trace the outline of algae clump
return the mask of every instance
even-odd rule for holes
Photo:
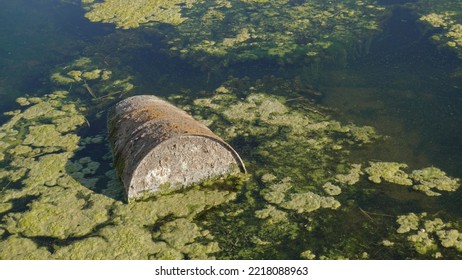
[[[411,213],[398,216],[396,221],[400,226],[397,231],[400,235],[404,235],[419,255],[427,255],[433,252],[435,258],[443,256],[443,253],[450,253],[444,249],[454,249],[460,253],[462,250],[462,236],[457,229],[455,229],[451,223],[445,223],[442,219],[437,217],[433,219],[429,218],[426,212],[419,214]]]
[[[445,172],[435,167],[428,167],[418,170],[413,170],[410,175],[401,169],[403,168],[407,168],[407,165],[403,163],[389,162],[370,162],[368,167],[364,170],[368,176],[369,180],[377,184],[382,182],[382,180],[399,185],[411,186],[415,190],[423,192],[429,196],[441,196],[441,191],[452,192],[456,191],[460,186],[460,179],[448,177]],[[342,177],[336,177],[338,178],[342,179]]]
[[[127,6],[127,2],[122,0],[106,0],[96,3],[87,3],[83,2],[89,10],[85,15],[90,21],[97,22],[114,23],[117,27],[125,29],[134,28],[147,24],[158,23],[165,23],[175,25],[179,24],[186,20],[181,13],[183,8],[189,8],[197,2],[201,2],[198,0],[137,0],[131,1]]]
[[[209,69],[215,69],[220,66],[224,66],[241,61],[249,61],[261,59],[270,59],[282,63],[294,63],[298,61],[314,62],[336,56],[347,57],[348,47],[356,44],[379,30],[378,20],[386,14],[385,8],[379,6],[373,1],[365,0],[369,5],[358,5],[354,0],[342,1],[325,1],[321,0],[305,1],[256,1],[229,0],[225,4],[221,1],[209,1],[199,2],[184,11],[185,16],[199,20],[187,20],[178,25],[172,32],[166,32],[167,42],[170,46],[169,50],[173,53],[190,59]]]
[[[351,164],[350,169],[347,174],[337,174],[335,177],[336,181],[343,184],[349,185],[353,185],[359,182],[361,175],[365,174],[364,173],[361,169],[362,165],[360,164]]]
[[[414,180],[415,184],[414,183],[413,189],[421,191],[430,196],[438,196],[442,194],[436,191],[441,191],[454,192],[461,186],[458,179],[448,177],[445,172],[435,167],[428,167],[420,170],[414,170],[409,177]]]
[[[325,184],[322,187],[327,194],[333,196],[341,194],[341,188],[329,182]]]
[[[409,213],[411,214],[399,216],[397,220],[397,222],[400,226],[397,230],[398,233],[404,233],[408,232],[412,230],[417,230],[417,229],[419,222],[419,218],[416,214],[412,213]]]
[[[86,96],[90,96],[94,98],[99,97],[100,105],[103,106],[108,104],[102,101],[115,99],[114,94],[126,93],[132,90],[135,86],[130,81],[132,77],[118,71],[107,70],[107,65],[102,63],[98,63],[87,57],[81,57],[66,65],[55,69],[56,72],[50,75],[50,79],[56,86],[68,86],[70,91],[74,92],[75,91],[79,92]],[[62,120],[63,123],[71,120]]]
[[[453,247],[454,248],[458,251],[462,252],[462,233],[455,229],[450,229],[452,230],[448,230],[444,231],[444,230],[437,231],[437,234],[441,242],[441,245],[447,248]]]
[[[45,259],[50,258],[51,255],[49,251],[45,248],[38,247],[35,242],[29,239],[16,236],[11,236],[4,240],[0,241],[0,259],[6,260],[7,259],[32,260],[37,259]]]
[[[288,194],[288,192],[292,187],[290,184],[290,178],[286,178],[278,183],[270,185],[269,187],[262,191],[262,195],[268,202],[276,204],[285,209],[296,211],[298,213],[305,213],[314,211],[320,208],[326,208],[337,209],[341,204],[332,197],[325,197],[309,191],[292,193]],[[265,212],[261,212],[258,214],[262,215]]]
[[[409,178],[408,174],[400,168],[407,168],[407,164],[392,162],[369,162],[369,167],[365,168],[365,172],[369,175],[368,179],[375,183],[381,183],[383,179],[384,181],[401,185],[405,185],[409,186],[413,184],[412,180]]]
[[[108,215],[106,207],[110,205],[97,197],[92,197],[88,200],[84,198],[83,191],[77,192],[67,189],[60,189],[62,190],[52,192],[52,194],[44,195],[30,204],[29,210],[24,213],[8,215],[6,225],[6,229],[11,233],[16,233],[28,237],[33,237],[46,236],[61,239],[65,239],[69,237],[77,237],[86,235],[92,232],[95,226],[104,222],[108,219]]]

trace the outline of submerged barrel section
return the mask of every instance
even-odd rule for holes
[[[209,179],[247,171],[238,153],[229,145],[204,125],[194,119],[184,111],[157,97],[150,95],[139,95],[122,100],[111,109],[108,116],[108,124],[109,138],[112,148],[115,167],[123,184],[127,200],[141,196],[146,193],[157,193],[162,187],[174,190]]]

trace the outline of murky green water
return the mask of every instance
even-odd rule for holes
[[[155,1],[98,1],[59,0],[19,1],[0,0],[0,110],[5,113],[0,118],[0,259],[342,259],[460,259],[462,250],[462,223],[460,179],[462,175],[462,63],[462,7],[459,1],[320,1],[277,0]],[[123,202],[122,187],[113,169],[106,129],[106,112],[109,107],[128,96],[147,93],[159,96],[186,110],[231,144],[243,158],[249,172],[248,178],[223,180],[128,204]]]

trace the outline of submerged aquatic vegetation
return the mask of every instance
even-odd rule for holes
[[[246,165],[254,167],[255,177],[243,187],[247,203],[237,216],[243,219],[242,226],[237,226],[226,234],[226,238],[243,240],[241,235],[243,230],[248,233],[247,241],[254,245],[254,254],[261,256],[272,256],[281,250],[285,243],[287,256],[299,258],[304,251],[309,251],[318,256],[335,255],[308,243],[300,248],[295,246],[296,240],[305,240],[313,231],[322,230],[317,224],[329,218],[329,212],[342,210],[342,188],[357,183],[360,171],[352,164],[351,174],[335,174],[335,169],[345,161],[350,147],[360,147],[381,139],[373,130],[365,127],[366,134],[351,133],[351,125],[344,125],[327,117],[317,105],[307,103],[300,106],[286,101],[286,97],[294,94],[287,82],[281,79],[276,87],[268,87],[264,81],[249,83],[247,88],[242,86],[247,80],[231,79],[216,89],[215,94],[210,97],[196,99],[192,102],[172,96],[172,102],[185,103],[184,108],[200,119],[204,120],[216,133],[231,143],[239,140],[240,148],[248,159],[254,159]],[[228,244],[224,257],[250,257],[248,248],[238,248]],[[210,214],[212,220],[217,219],[209,229],[213,232],[230,228],[223,220]],[[231,242],[224,240],[225,236],[214,234],[219,244]],[[244,221],[255,217],[262,221],[246,223]],[[224,215],[235,215],[228,210],[224,209]],[[287,240],[295,240],[293,245],[287,244]],[[343,180],[337,179],[337,175],[344,175]],[[230,209],[234,209],[232,201]]]
[[[134,89],[131,78],[92,57],[79,59],[55,70],[50,79],[60,90],[42,97],[23,97],[16,100],[22,108],[8,113],[11,117],[0,130],[0,259],[166,259],[247,258],[274,259],[407,258],[419,256],[431,258],[460,256],[462,231],[457,219],[412,215],[393,204],[390,208],[370,211],[366,208],[384,188],[378,185],[403,184],[410,188],[396,188],[404,194],[411,188],[433,195],[458,191],[459,181],[432,167],[405,173],[405,163],[371,161],[352,157],[351,151],[369,147],[383,140],[373,127],[341,123],[331,118],[328,110],[297,94],[292,81],[270,77],[255,81],[248,79],[230,79],[211,92],[202,92],[199,99],[193,94],[170,95],[170,100],[186,109],[238,149],[251,173],[249,181],[240,185],[215,182],[126,204],[120,201],[122,188],[111,165],[110,151],[93,113],[97,106],[101,117],[109,102]],[[165,3],[161,10],[170,15],[165,19],[161,13],[135,19],[118,17],[127,11],[130,17],[146,10],[130,10],[104,14],[102,9],[122,2],[82,0],[88,9],[87,16],[113,22],[123,28],[159,23],[175,25],[165,29],[171,51],[210,67],[234,62],[269,58],[282,62],[304,61],[309,63],[331,56],[344,56],[348,45],[364,39],[377,31],[377,20],[386,13],[371,1],[325,1],[251,0],[177,1],[134,1],[134,3]],[[436,198],[420,195],[417,204],[423,207]],[[189,21],[199,15],[201,20]]]
[[[295,104],[287,101],[287,96],[294,95],[286,81],[279,80],[280,87],[268,86],[264,80],[253,82],[243,79],[231,79],[218,88],[214,94],[203,98],[172,96],[171,99],[208,124],[214,131],[232,144],[239,143],[252,174],[250,180],[239,187],[218,183],[199,186],[127,204],[120,202],[122,188],[110,164],[111,159],[103,134],[86,135],[81,128],[86,126],[85,113],[91,111],[89,106],[71,98],[69,92],[59,91],[40,97],[22,98],[18,101],[24,108],[10,113],[11,119],[3,125],[0,132],[4,162],[10,164],[0,174],[2,182],[11,181],[14,187],[4,189],[0,198],[0,249],[0,258],[114,259],[251,258],[268,258],[276,256],[286,258],[365,258],[370,253],[358,245],[357,229],[340,242],[334,242],[333,228],[349,227],[352,220],[344,218],[355,205],[352,194],[361,192],[362,174],[373,175],[371,165],[348,163],[349,149],[372,145],[381,138],[372,128],[341,124],[323,113],[324,109],[312,103]],[[449,248],[458,248],[459,238],[455,231],[457,227],[442,228],[436,223],[426,222],[427,227],[438,229],[437,237],[415,234],[404,241],[413,242],[420,252],[434,252],[434,244]],[[413,182],[435,182],[435,174],[446,175],[433,169],[423,169],[423,173],[417,171],[406,177]],[[389,175],[377,175],[380,179],[396,182],[395,178],[402,165],[397,164]],[[415,223],[403,223],[403,234],[416,231]],[[404,240],[387,235],[387,240],[394,243],[390,248],[398,247]],[[104,155],[87,155],[96,147],[105,151]],[[316,237],[321,232],[327,240],[320,245]],[[97,87],[106,80],[94,80]],[[12,245],[21,250],[8,250]]]
[[[392,239],[398,241],[404,238],[415,250],[420,255],[424,255],[431,256],[435,258],[441,258],[448,254],[454,255],[454,252],[462,252],[462,235],[458,230],[454,228],[456,225],[451,223],[445,222],[442,219],[437,217],[432,219],[427,213],[424,212],[419,214],[411,213],[398,216],[396,221],[399,225],[397,232],[399,235],[393,237]],[[387,240],[387,243],[393,244],[389,246],[397,246],[397,242],[394,242]]]
[[[437,191],[443,191],[452,192],[457,190],[460,186],[459,179],[448,177],[445,172],[435,167],[428,167],[420,170],[414,170],[410,176],[410,178],[414,180],[415,183],[413,187],[416,190],[424,192],[430,196],[438,196],[442,194]]]
[[[121,197],[122,188],[110,166],[111,157],[106,155],[110,153],[102,135],[81,136],[89,122],[85,115],[94,106],[74,98],[74,94],[61,90],[38,97],[24,97],[17,100],[24,109],[10,112],[11,119],[0,127],[0,151],[2,155],[1,163],[0,182],[3,186],[0,197],[0,259],[111,259],[184,258],[208,258],[221,250],[212,235],[191,220],[201,213],[236,198],[235,193],[232,189],[221,190],[212,184],[202,189],[191,189],[178,193],[174,193],[127,205],[116,199]],[[90,73],[100,72],[85,70],[93,67],[90,60],[79,59],[64,68],[69,69],[81,69]],[[107,154],[87,156],[86,149],[94,149],[95,145],[105,149]],[[96,78],[94,88],[101,88],[108,80]],[[194,235],[183,230],[187,228],[194,228]]]
[[[215,190],[196,190],[192,189],[184,192],[159,197],[154,200],[140,201],[136,203],[126,204],[111,201],[112,205],[110,209],[113,213],[106,225],[84,239],[73,242],[68,246],[60,247],[54,256],[58,258],[73,259],[99,259],[103,258],[120,259],[145,259],[149,258],[164,259],[183,259],[185,254],[192,258],[206,259],[212,257],[208,255],[221,251],[218,244],[213,241],[213,236],[191,221],[196,215],[208,209],[231,200],[235,197],[231,192]]]
[[[428,167],[418,170],[414,170],[411,174],[407,174],[403,169],[407,168],[407,165],[403,163],[389,162],[369,162],[370,166],[364,169],[365,173],[369,175],[368,179],[377,184],[383,181],[400,185],[411,186],[415,190],[423,192],[429,196],[441,196],[441,191],[454,192],[461,186],[458,178],[452,178],[447,176],[445,172],[435,167]]]
[[[209,114],[207,118],[210,126],[220,135],[227,140],[244,137],[255,145],[249,152],[255,157],[266,163],[271,163],[272,169],[267,172],[280,179],[290,176],[293,181],[301,180],[306,182],[306,176],[311,177],[319,190],[332,176],[326,176],[330,169],[329,165],[348,154],[347,146],[358,146],[379,138],[376,133],[368,132],[369,138],[357,137],[357,134],[352,134],[349,126],[343,126],[339,122],[332,120],[315,110],[307,111],[292,109],[284,103],[285,98],[267,94],[262,92],[263,89],[253,88],[257,93],[249,93],[244,100],[239,100],[232,86],[233,80],[229,86],[224,85],[220,88],[228,88],[229,93],[217,94],[210,98],[196,99],[190,110],[198,110],[203,112],[197,115]],[[293,156],[286,162],[282,160],[288,152]],[[287,92],[280,95],[292,94]],[[259,171],[264,173],[264,169]]]
[[[115,99],[114,95],[121,95],[130,92],[135,86],[130,82],[132,77],[128,75],[107,69],[107,66],[94,61],[87,57],[82,57],[75,60],[69,64],[62,67],[58,67],[54,73],[50,77],[51,82],[57,86],[67,86],[69,91],[78,91],[83,95],[89,96],[100,99]]]
[[[184,11],[185,16],[199,20],[188,20],[177,26],[171,34],[167,34],[171,52],[189,58],[206,66],[210,60],[209,68],[219,60],[222,65],[236,62],[270,58],[280,62],[287,62],[292,63],[299,59],[312,62],[318,57],[334,56],[343,59],[347,56],[348,48],[369,37],[379,29],[378,22],[386,13],[385,9],[379,6],[373,1],[289,1],[285,0],[273,1],[253,1],[232,0],[228,1],[207,1],[195,5],[190,9]]]
[[[420,21],[435,29],[435,34],[431,37],[438,45],[455,50],[459,57],[462,57],[462,5],[461,1],[445,0],[438,1],[420,0],[410,6],[418,11],[421,16]]]
[[[202,2],[199,0],[134,0],[127,4],[127,1],[121,0],[105,0],[101,2],[96,2],[92,0],[82,0],[82,3],[87,7],[88,11],[85,15],[90,21],[97,22],[114,23],[117,27],[125,29],[132,28],[136,28],[140,26],[155,23],[166,23],[174,25],[178,25],[187,19],[181,13],[182,9],[189,8],[197,2]]]
[[[367,186],[369,192],[384,182],[411,187],[418,191],[425,180],[417,176],[423,171],[406,172],[407,165],[403,163],[371,161],[367,163],[350,163],[348,158],[350,149],[357,149],[367,145],[373,145],[385,138],[379,136],[373,128],[344,125],[327,117],[322,108],[311,103],[295,104],[285,101],[294,94],[283,80],[278,81],[279,87],[265,87],[265,79],[255,83],[247,83],[245,79],[231,79],[216,89],[210,96],[189,101],[172,95],[171,101],[184,104],[184,108],[203,121],[227,141],[239,143],[245,155],[244,159],[253,159],[247,165],[255,168],[255,177],[244,188],[248,210],[242,209],[237,216],[244,220],[256,217],[262,221],[245,222],[233,230],[222,219],[223,215],[235,215],[235,210],[223,210],[224,214],[215,217],[211,212],[209,219],[217,219],[209,229],[213,232],[227,229],[226,239],[242,240],[242,231],[246,231],[255,253],[261,256],[271,256],[282,250],[281,245],[285,243],[286,254],[292,257],[323,258],[368,258],[370,252],[356,246],[359,236],[347,236],[338,247],[331,244],[321,248],[308,241],[314,233],[328,234],[330,228],[349,228],[355,221],[354,214],[350,213],[356,207],[356,202],[345,197],[366,196],[373,197],[374,192],[368,193],[362,189]],[[438,190],[449,189],[450,182],[457,183],[457,179],[451,178],[431,167],[422,169],[425,174],[433,170],[432,174],[440,175],[439,180],[427,178],[427,186],[431,181],[442,186]],[[431,251],[435,243],[422,234],[417,234],[411,238],[420,252]],[[228,244],[224,253],[225,257],[247,257],[249,253],[247,249],[240,249]],[[412,224],[409,216],[407,223],[404,218],[398,220],[403,223],[399,231],[403,232],[415,230],[417,219]],[[392,249],[400,247],[399,242],[390,238],[385,243]],[[289,240],[305,240],[305,246],[297,247]],[[290,228],[291,232],[281,237],[280,227]],[[214,234],[219,244],[228,243],[218,234]],[[375,219],[361,209],[366,218],[375,223]],[[382,244],[379,238],[386,230],[378,230],[377,242]],[[340,221],[343,214],[349,217]],[[247,216],[248,211],[253,211],[252,215]],[[402,192],[408,192],[405,187]]]
[[[87,10],[86,16],[90,21],[99,22],[114,23],[117,27],[126,29],[149,25],[168,24],[174,28],[165,30],[170,51],[175,54],[190,58],[195,62],[212,69],[218,58],[221,65],[241,61],[270,58],[283,62],[294,62],[298,59],[312,61],[317,57],[330,56],[345,60],[349,47],[359,44],[367,45],[368,38],[379,30],[378,21],[388,13],[373,0],[323,1],[324,0],[307,1],[215,0],[211,1],[195,0],[177,0],[173,1],[141,0],[132,1],[126,6],[126,1],[118,0],[97,1],[85,0],[81,2]]]
[[[365,172],[369,175],[368,179],[375,183],[381,183],[383,179],[384,181],[401,185],[412,185],[412,180],[410,180],[408,174],[404,172],[401,168],[407,168],[407,165],[405,164],[393,162],[370,162],[370,167],[365,168]]]

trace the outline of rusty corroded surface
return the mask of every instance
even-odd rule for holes
[[[113,150],[115,166],[124,186],[127,199],[135,198],[147,192],[157,192],[162,187],[176,189],[208,179],[239,172],[245,172],[244,164],[239,156],[232,147],[211,131],[206,126],[195,120],[184,111],[157,97],[148,95],[141,95],[128,98],[118,103],[109,113],[108,120],[109,139]]]

